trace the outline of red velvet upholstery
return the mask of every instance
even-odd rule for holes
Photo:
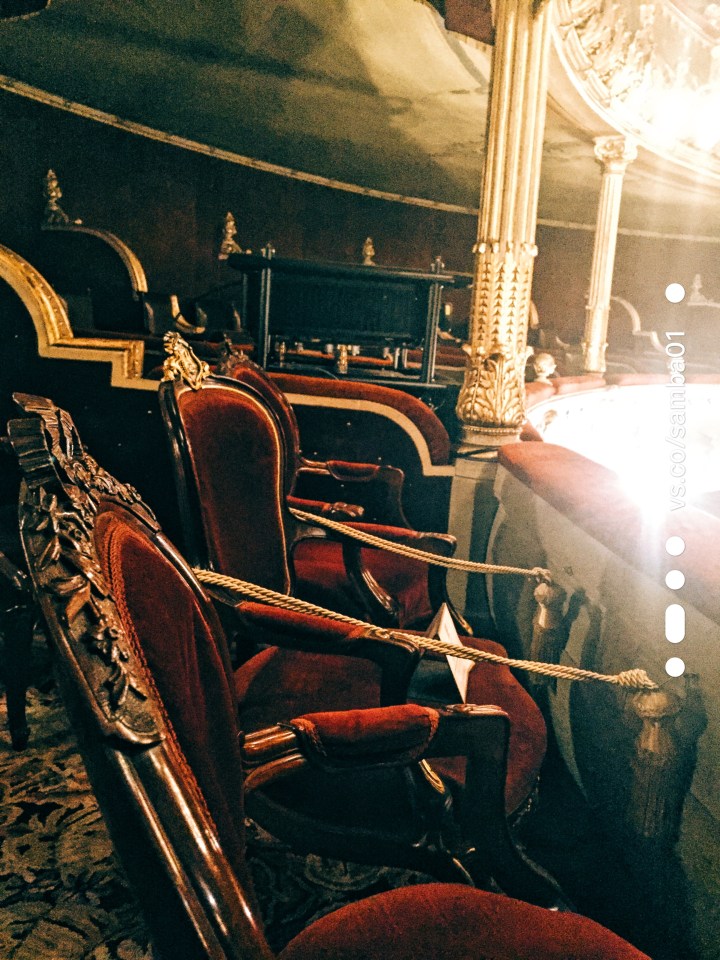
[[[255,731],[278,720],[278,691],[282,691],[282,716],[288,717],[320,711],[346,709],[350,706],[372,708],[380,705],[379,669],[365,660],[353,660],[350,668],[345,657],[303,653],[271,647],[257,655],[235,672],[235,689],[240,706],[241,726],[247,731]],[[468,702],[500,706],[510,716],[510,735],[506,787],[506,809],[511,815],[525,802],[536,781],[546,749],[546,728],[541,714],[534,701],[505,666],[488,663],[473,666],[468,683]],[[317,618],[288,613],[284,630],[277,614],[266,616],[267,630],[259,638],[266,642],[278,639],[283,632],[314,631],[313,623],[320,631],[327,622]],[[461,788],[464,781],[463,760],[446,758],[433,760],[433,766],[450,782]],[[507,655],[502,646],[487,640],[462,638],[465,644],[496,654]],[[262,606],[243,605],[251,614],[254,629],[262,623]],[[331,636],[340,628],[347,629],[347,636],[358,628],[342,628],[341,624],[334,623],[324,627]],[[333,815],[332,802],[322,805],[325,815]],[[319,797],[312,797],[312,802],[318,811]]]
[[[379,761],[388,765],[403,765],[420,758],[427,749],[438,727],[439,717],[435,709],[408,704],[401,718],[394,712],[383,709],[346,710],[341,712],[320,712],[293,719],[289,725],[305,739],[309,760],[322,768],[332,770],[350,766],[356,769],[364,763],[374,764]]]
[[[340,544],[318,539],[309,539],[300,542],[293,552],[293,564],[295,572],[297,594],[313,603],[363,618],[363,611],[359,606],[347,578]],[[397,602],[399,607],[398,625],[409,629],[425,627],[434,614],[427,590],[427,566],[421,562],[378,550],[361,549],[362,562],[373,576]]]
[[[244,851],[244,824],[236,707],[222,652],[215,643],[213,632],[219,629],[209,604],[200,604],[187,582],[168,559],[145,536],[111,513],[105,513],[96,522],[96,547],[125,628],[138,655],[147,663],[182,749],[197,779],[213,820],[218,829],[224,849],[235,869],[242,875]]]
[[[246,732],[258,730],[275,722],[305,713],[327,710],[343,710],[350,706],[363,707],[375,707],[380,705],[380,670],[375,664],[362,660],[349,660],[344,656],[312,653],[269,647],[254,656],[237,670],[235,676],[235,690],[240,712],[240,724]]]
[[[255,390],[267,401],[277,417],[286,442],[286,454],[288,458],[288,469],[293,477],[300,464],[301,456],[298,424],[292,407],[281,390],[260,367],[245,358],[237,358],[229,368],[228,375],[234,379],[247,384]]]
[[[342,545],[326,540],[303,540],[293,552],[291,569],[286,553],[288,540],[287,523],[294,523],[285,510],[285,500],[295,480],[285,456],[288,445],[276,417],[251,390],[226,387],[220,379],[199,391],[185,390],[179,394],[178,404],[183,423],[198,498],[207,553],[213,569],[286,593],[295,579],[296,594],[317,604],[362,618],[367,614],[345,572]],[[363,550],[363,560],[373,577],[399,603],[399,626],[426,626],[433,614],[428,591],[427,565],[375,550]],[[370,532],[407,539],[413,531],[372,525]]]
[[[352,904],[319,919],[295,938],[282,952],[278,960],[418,960],[425,957],[443,960],[650,960],[645,955],[591,920],[574,914],[558,913],[463,886],[429,884],[390,891]]]
[[[283,440],[277,423],[264,406],[250,394],[209,386],[198,392],[184,391],[179,401],[197,485],[201,491],[200,506],[210,560],[216,569],[282,592],[290,587],[290,572],[286,561],[285,530],[280,501],[289,491],[288,475],[284,470],[284,451]]]
[[[469,676],[467,703],[491,704],[502,708],[511,718],[505,796],[507,813],[512,814],[527,800],[529,793],[539,774],[546,748],[546,727],[541,713],[533,699],[515,678],[508,667],[491,663],[479,663],[474,666]],[[446,780],[459,786],[464,782],[464,762],[457,758],[433,760],[433,766]],[[464,644],[506,657],[507,653],[501,645],[488,640],[473,638],[462,638]]]

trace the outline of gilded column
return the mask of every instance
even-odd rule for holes
[[[498,0],[495,6],[496,29],[481,206],[475,256],[473,292],[471,304],[467,367],[456,410],[463,427],[462,448],[496,447],[518,436],[524,417],[524,380],[528,321],[534,260],[536,255],[535,234],[540,167],[545,116],[549,30],[548,4],[530,0]]]
[[[609,314],[618,225],[624,175],[628,165],[637,157],[637,149],[632,142],[621,136],[603,136],[595,139],[595,155],[602,168],[602,178],[595,235],[590,284],[586,309],[586,319],[583,346],[585,372],[602,373],[606,370],[605,358]]]

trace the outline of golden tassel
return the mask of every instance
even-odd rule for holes
[[[566,642],[564,607],[567,592],[557,585],[547,581],[541,581],[535,589],[533,594],[537,604],[533,620],[530,660],[548,663],[559,663],[560,655]],[[528,679],[531,686],[555,688],[555,678],[537,674],[530,673]]]
[[[676,840],[682,799],[678,795],[680,789],[681,757],[674,731],[674,718],[680,710],[681,702],[677,696],[663,690],[636,693],[631,699],[631,707],[643,723],[635,744],[635,754],[631,764],[633,775],[626,821],[634,835],[644,839],[664,842]]]

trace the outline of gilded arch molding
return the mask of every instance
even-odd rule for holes
[[[111,363],[111,386],[157,391],[157,382],[143,378],[144,343],[136,340],[121,340],[74,336],[64,303],[49,283],[28,261],[7,247],[0,245],[0,278],[14,290],[30,314],[38,339],[38,354],[46,358]]]

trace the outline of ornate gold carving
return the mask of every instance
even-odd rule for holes
[[[44,191],[46,200],[46,204],[44,212],[44,225],[48,226],[81,225],[82,221],[79,219],[72,220],[61,207],[59,202],[63,195],[60,187],[59,182],[54,170],[49,169],[44,180]]]
[[[542,383],[550,383],[550,378],[555,374],[557,365],[555,359],[552,354],[545,352],[541,352],[534,355],[532,362],[533,370],[535,374],[535,382]]]
[[[45,398],[17,394],[15,399],[30,417],[10,422],[9,433],[28,487],[22,499],[21,527],[36,590],[43,605],[50,603],[63,634],[54,640],[69,647],[76,668],[83,674],[106,732],[139,743],[153,743],[162,740],[161,719],[148,702],[148,690],[143,677],[136,671],[132,651],[95,552],[92,528],[99,498],[111,495],[134,509],[145,521],[155,525],[151,514],[139,502],[137,492],[108,476],[83,449],[71,418]]]
[[[561,58],[585,100],[616,130],[638,137],[658,154],[674,158],[686,166],[720,175],[720,142],[714,129],[702,117],[712,116],[720,91],[720,78],[717,67],[718,36],[711,17],[697,13],[669,0],[640,3],[635,0],[556,0],[556,45]]]
[[[546,5],[535,5],[525,0],[509,0],[497,6],[486,155],[483,168],[483,191],[475,258],[467,368],[455,411],[463,424],[463,450],[478,446],[494,447],[517,436],[524,418],[524,383],[533,263],[537,252],[534,241],[545,114],[549,28]]]
[[[373,241],[371,237],[367,237],[362,247],[363,265],[372,266],[376,265],[374,260],[376,253]]]
[[[78,338],[73,335],[64,303],[47,281],[30,263],[8,248],[0,245],[0,276],[19,296],[31,316],[38,339],[38,354],[43,357],[112,362],[112,376],[111,381],[114,386],[134,386],[156,390],[158,384],[142,380],[144,349],[144,344],[137,340],[108,340],[101,338]]]
[[[604,173],[623,174],[630,163],[637,158],[637,145],[631,140],[622,136],[602,136],[594,139],[594,152],[596,159],[602,164]]]
[[[205,380],[210,374],[210,367],[206,362],[199,359],[186,341],[181,338],[179,334],[171,331],[165,334],[163,341],[165,350],[168,355],[163,364],[163,381],[181,380],[188,384],[193,390],[199,390]]]
[[[236,220],[231,212],[227,212],[225,216],[223,228],[223,235],[218,255],[218,260],[227,260],[230,255],[236,253],[243,254],[241,253],[250,254],[253,252],[249,249],[244,249],[236,242],[237,230]]]
[[[524,419],[524,383],[527,354],[526,344],[533,262],[536,252],[533,243],[478,243],[476,250],[476,276],[471,315],[471,328],[477,338],[467,346],[468,360],[464,383],[458,396],[457,415],[465,426],[464,436],[470,442],[477,442],[482,434],[499,438],[517,433]]]

